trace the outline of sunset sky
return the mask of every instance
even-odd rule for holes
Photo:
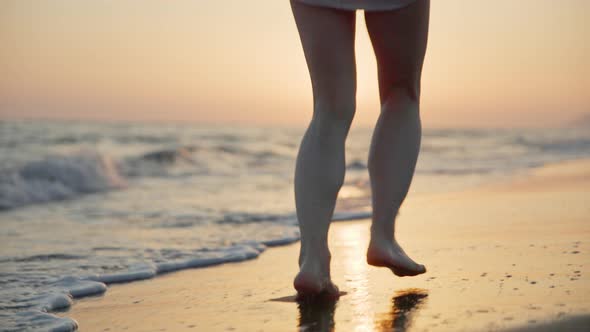
[[[305,125],[311,116],[311,88],[303,54],[288,0],[177,0],[173,1],[139,0],[3,0],[0,5],[0,118],[40,118],[250,124]],[[429,43],[423,76],[422,116],[424,125],[431,127],[477,127],[546,126],[567,123],[590,111],[590,25],[588,21],[590,0],[508,0],[494,1],[472,0],[432,0]],[[357,11],[358,108],[355,122],[358,127],[372,125],[379,111],[375,61],[361,11]]]

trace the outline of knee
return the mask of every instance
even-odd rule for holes
[[[385,87],[381,94],[381,100],[382,106],[384,111],[400,109],[396,106],[402,103],[412,103],[416,104],[420,101],[421,79],[420,72],[417,72],[400,75]]]
[[[314,119],[317,119],[328,125],[349,128],[353,120],[356,108],[356,104],[354,96],[348,98],[346,97],[340,96],[336,98],[316,98],[314,102]]]

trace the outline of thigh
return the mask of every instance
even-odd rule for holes
[[[292,9],[300,37],[311,79],[315,101],[326,100],[331,102],[342,96],[354,96],[356,89],[356,73],[354,47],[355,25],[355,12],[316,6],[307,5],[291,0]]]
[[[401,87],[407,89],[410,95],[417,99],[420,93],[420,78],[427,44],[430,0],[418,0],[408,6],[398,10],[388,11],[365,12],[365,19],[367,27],[377,60],[381,102],[385,103],[392,89]]]

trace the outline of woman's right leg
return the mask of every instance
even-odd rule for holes
[[[293,283],[300,294],[314,294],[326,292],[337,297],[338,290],[330,279],[330,254],[327,242],[327,236],[337,196],[344,179],[345,165],[344,151],[345,141],[355,112],[356,74],[354,48],[355,12],[305,5],[295,1],[290,1],[299,33],[309,71],[313,90],[313,117],[302,140],[296,163],[295,182],[295,192],[296,208],[301,234],[301,248],[299,260],[300,271]]]
[[[429,15],[429,0],[418,0],[410,5],[399,10],[378,12],[365,12],[366,24],[377,59],[380,96],[381,102],[381,112],[373,134],[368,165],[371,181],[373,205],[373,219],[371,229],[371,239],[366,259],[371,265],[389,267],[397,276],[410,276],[426,272],[425,267],[413,261],[404,251],[395,239],[395,220],[400,207],[405,198],[411,183],[420,147],[421,129],[419,110],[420,85],[421,73],[427,42]]]

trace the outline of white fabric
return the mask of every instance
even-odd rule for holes
[[[406,6],[415,1],[416,0],[293,0],[295,1],[309,5],[333,8],[347,10],[353,10],[360,9],[368,11],[374,11],[395,10]]]

